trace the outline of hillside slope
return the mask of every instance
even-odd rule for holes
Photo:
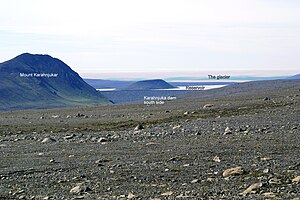
[[[251,98],[255,96],[261,96],[266,95],[271,96],[280,94],[282,95],[289,92],[293,91],[300,92],[300,79],[290,79],[292,80],[285,79],[280,80],[276,80],[256,81],[244,82],[226,86],[221,88],[214,89],[201,91],[191,92],[184,95],[184,98],[198,98],[202,99],[217,98],[232,98],[242,96]]]
[[[92,87],[85,82],[84,82],[82,78],[67,65],[60,60],[47,55],[35,55],[26,53],[18,56],[10,60],[0,64],[0,109],[17,109],[40,108],[65,107],[74,106],[88,105],[109,104],[110,102]]]
[[[300,79],[300,74],[296,74],[296,75],[286,78],[288,79]]]

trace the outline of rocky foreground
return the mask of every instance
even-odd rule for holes
[[[169,102],[162,106],[129,105],[125,106],[109,106],[97,108],[64,109],[58,110],[1,112],[0,120],[1,125],[0,138],[0,199],[156,199],[300,199],[300,91],[296,88],[287,94],[269,97],[265,96],[211,99],[205,102],[196,99],[180,102]]]

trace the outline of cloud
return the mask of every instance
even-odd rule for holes
[[[3,53],[0,58],[2,60],[23,52],[46,53],[53,55],[62,59],[79,71],[100,71],[104,69],[109,69],[113,71],[124,70],[170,70],[185,68],[191,70],[206,68],[217,70],[226,69],[278,69],[284,66],[288,69],[297,69],[299,61],[300,41],[300,2],[293,0],[280,1],[276,0],[171,0],[109,0],[66,0],[62,1],[56,0],[49,1],[29,0],[23,1],[12,0],[2,3],[0,9],[0,46]]]

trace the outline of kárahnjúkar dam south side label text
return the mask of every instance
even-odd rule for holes
[[[151,97],[147,96],[144,96],[144,105],[160,105],[165,104],[165,101],[170,101],[175,100],[178,98],[174,96],[149,96]]]

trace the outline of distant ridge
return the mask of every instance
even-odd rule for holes
[[[106,89],[111,88],[122,89],[127,87],[134,82],[132,81],[122,81],[112,80],[94,79],[86,79],[85,77],[84,81],[96,89]]]
[[[125,90],[145,90],[162,89],[168,89],[177,88],[172,85],[161,79],[155,79],[151,80],[145,80],[136,82],[132,84],[125,88]]]
[[[221,88],[214,89],[196,92],[194,93],[185,94],[184,98],[199,98],[203,99],[212,98],[231,98],[241,96],[247,96],[251,98],[255,96],[273,95],[283,94],[286,91],[293,91],[298,93],[300,90],[300,79],[283,79],[279,80],[274,80],[254,81],[246,82],[229,85]]]
[[[300,74],[296,74],[296,75],[286,78],[288,79],[300,79]]]
[[[10,60],[0,64],[0,109],[4,110],[15,109],[28,109],[43,108],[64,107],[89,105],[110,104],[111,102],[105,98],[102,94],[89,85],[75,72],[67,65],[59,59],[46,55],[40,55],[25,53]]]

